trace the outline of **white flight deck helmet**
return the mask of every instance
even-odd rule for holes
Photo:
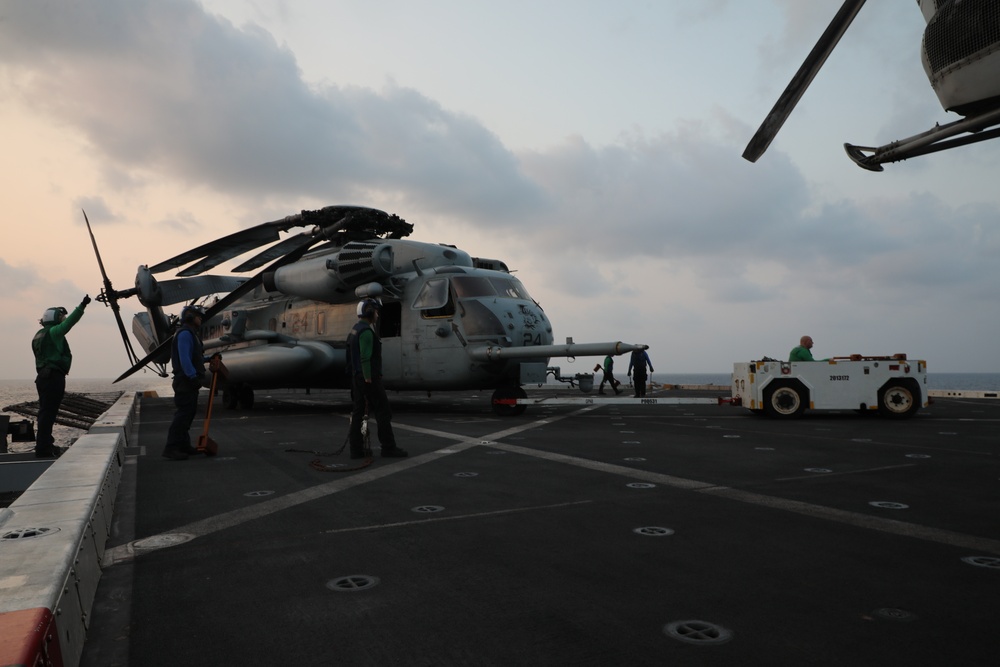
[[[40,320],[40,324],[44,326],[57,324],[64,320],[68,312],[66,308],[62,307],[51,307],[44,311],[42,318]]]
[[[357,318],[370,319],[376,314],[381,312],[382,304],[379,299],[366,298],[358,303],[357,310]]]

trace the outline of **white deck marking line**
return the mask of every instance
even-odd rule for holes
[[[618,465],[585,459],[573,456],[538,450],[515,445],[497,443],[491,446],[502,450],[575,466],[601,472],[625,476],[635,479],[688,490],[698,490],[715,486],[708,483],[676,477],[660,473],[656,473]]]
[[[103,562],[107,565],[130,561],[137,555],[173,546],[166,541],[162,546],[150,547],[137,547],[134,542],[169,535],[183,535],[187,541],[254,520],[318,499],[428,463],[502,437],[507,437],[534,428],[547,425],[593,409],[589,407],[561,416],[552,416],[516,426],[483,436],[474,437],[394,423],[394,428],[411,431],[459,441],[441,449],[421,455],[395,460],[390,464],[362,471],[356,474],[295,492],[266,501],[211,517],[152,536],[147,536],[107,550]]]
[[[592,503],[591,499],[546,505],[535,506],[468,514],[438,517],[408,521],[328,530],[321,532],[325,534],[335,534],[362,531],[376,530],[399,527],[406,527],[421,524],[474,518],[489,517],[537,510],[554,509],[569,507]]]
[[[1000,555],[1000,541],[969,535],[948,530],[930,527],[848,511],[723,487],[717,487],[700,492],[733,500],[786,511],[886,533],[929,541],[974,551]]]
[[[565,455],[530,449],[513,445],[497,444],[492,446],[511,452],[630,478],[719,497],[769,508],[782,510],[862,528],[939,543],[955,547],[1000,555],[1000,541],[894,520],[751,492],[716,485],[703,482]]]

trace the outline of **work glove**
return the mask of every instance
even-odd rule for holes
[[[90,303],[92,299],[91,298],[88,293],[88,295],[85,295],[80,304],[80,306],[84,308]]]

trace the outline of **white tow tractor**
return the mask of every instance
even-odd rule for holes
[[[907,360],[905,353],[882,357],[855,355],[820,361],[784,361],[769,359],[735,363],[732,378],[732,402],[747,408],[755,413],[777,418],[792,418],[800,416],[806,409],[873,411],[890,418],[907,418],[928,405],[927,366],[924,360]]]

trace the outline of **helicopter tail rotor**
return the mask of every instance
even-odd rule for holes
[[[113,313],[130,363],[133,364],[139,361],[129,338],[120,313],[119,299],[134,295],[136,290],[127,290],[120,293],[114,289],[105,269],[86,211],[82,209],[88,231],[103,281],[103,286],[96,300],[111,308]]]

